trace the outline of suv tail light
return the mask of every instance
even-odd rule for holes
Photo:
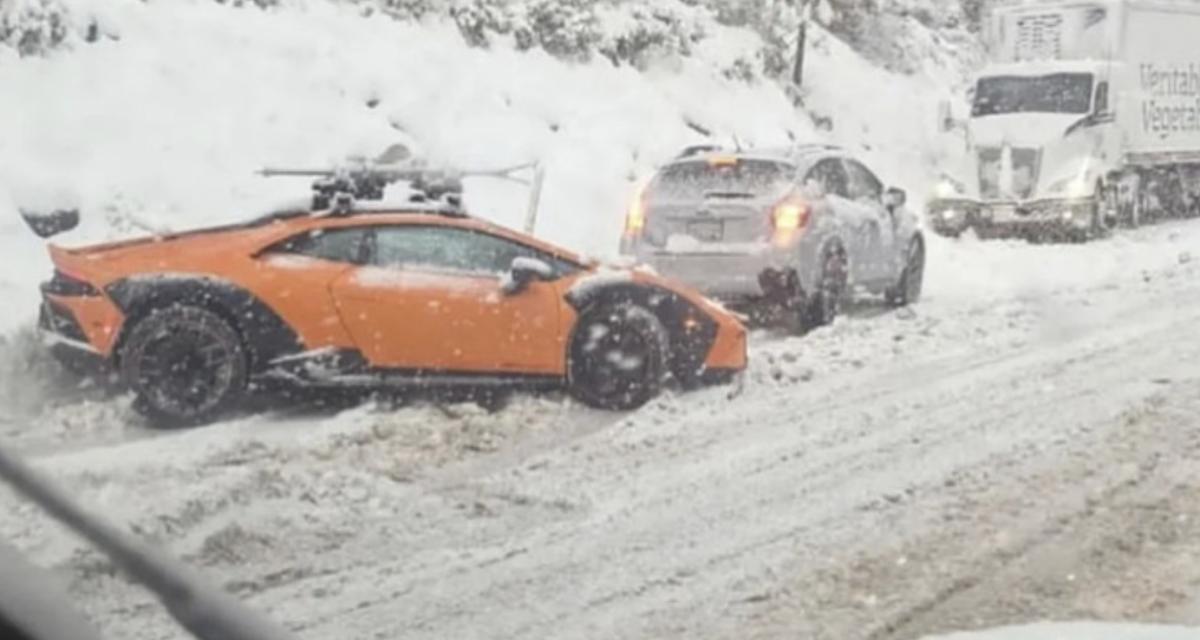
[[[645,186],[639,187],[631,204],[626,217],[625,228],[625,234],[626,238],[632,238],[639,237],[644,230],[646,225]]]
[[[775,205],[771,213],[771,222],[773,230],[773,241],[780,246],[788,244],[803,231],[809,221],[811,209],[807,203],[795,195],[791,195]]]

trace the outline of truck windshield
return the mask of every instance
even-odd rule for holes
[[[675,198],[730,197],[753,197],[772,193],[783,187],[794,172],[790,165],[774,161],[740,159],[727,163],[715,163],[703,161],[688,161],[669,166],[663,169],[652,190],[656,193]]]
[[[976,89],[972,111],[972,117],[1029,112],[1079,114],[1090,112],[1093,81],[1092,75],[1087,73],[1060,73],[1035,77],[1021,76],[998,76],[979,79]]]

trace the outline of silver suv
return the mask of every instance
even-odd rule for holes
[[[803,145],[783,150],[727,151],[712,147],[692,147],[658,172],[634,200],[627,217],[622,252],[656,269],[661,275],[686,282],[708,295],[763,319],[780,321],[797,332],[832,322],[843,300],[855,293],[881,295],[893,306],[916,302],[922,290],[926,248],[914,214],[905,208],[906,195],[901,189],[884,189],[878,177],[843,149],[824,145]]]

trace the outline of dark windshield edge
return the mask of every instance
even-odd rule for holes
[[[181,564],[90,513],[69,497],[62,489],[29,466],[17,456],[0,445],[0,479],[8,483],[14,491],[40,506],[47,513],[105,553],[114,564],[152,591],[177,622],[199,640],[285,640],[293,637],[283,629],[214,586],[210,585]]]
[[[740,158],[730,161],[714,162],[704,159],[679,162],[665,167],[650,186],[650,193],[689,198],[753,198],[788,182],[797,169],[791,164],[782,160],[759,158]]]
[[[1084,114],[1090,112],[1094,85],[1093,74],[1085,72],[1064,72],[1033,76],[999,75],[980,78],[976,84],[972,110],[972,117],[1021,113],[1045,113]]]

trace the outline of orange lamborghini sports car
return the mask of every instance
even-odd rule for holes
[[[249,223],[75,249],[49,246],[56,273],[44,284],[40,328],[57,357],[67,362],[95,361],[114,372],[135,395],[137,408],[157,426],[200,424],[234,408],[251,388],[406,390],[428,388],[500,390],[564,387],[588,406],[619,410],[635,409],[656,395],[668,377],[687,384],[728,379],[746,366],[746,335],[740,321],[693,291],[640,271],[609,269],[528,236],[466,216],[454,207],[415,205],[411,207],[272,214]]]

